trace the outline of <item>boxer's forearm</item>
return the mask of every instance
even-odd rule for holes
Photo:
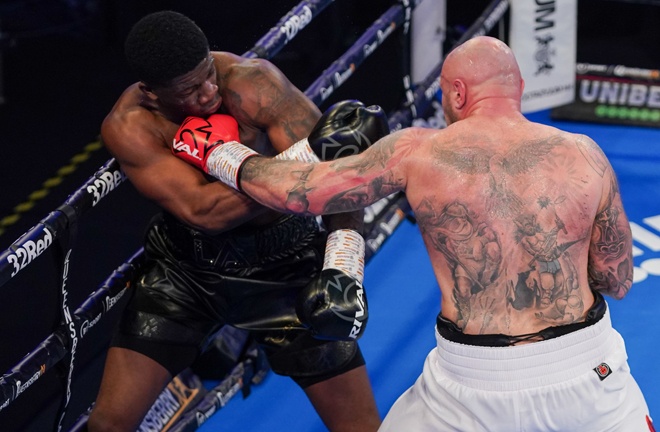
[[[397,186],[394,190],[387,184],[383,184],[380,169],[372,168],[369,173],[362,170],[364,160],[369,158],[368,152],[334,161],[314,164],[275,160],[255,157],[246,160],[241,168],[239,182],[241,190],[262,204],[283,212],[310,215],[344,213],[362,209],[395,191],[401,189]]]
[[[242,191],[257,201],[266,206],[282,212],[309,215],[319,215],[324,214],[324,208],[332,194],[331,183],[324,183],[323,178],[332,181],[333,173],[327,171],[327,163],[314,164],[290,161],[281,161],[258,157],[254,157],[247,160],[241,168],[239,179],[239,186]],[[323,172],[328,172],[325,178]]]

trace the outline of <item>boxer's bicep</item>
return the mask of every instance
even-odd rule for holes
[[[301,93],[291,85],[291,91],[283,94],[284,103],[273,110],[273,116],[265,126],[269,139],[277,153],[281,153],[295,143],[305,138],[307,138],[321,116],[319,109],[308,99]]]
[[[254,74],[260,78],[252,81],[253,86],[252,91],[258,95],[258,114],[255,118],[262,128],[266,131],[273,146],[277,153],[284,151],[293,144],[307,137],[321,116],[321,110],[299,89],[273,64],[265,60],[261,60],[256,63],[258,71]]]

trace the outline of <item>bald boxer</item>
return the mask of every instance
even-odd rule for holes
[[[193,363],[223,324],[248,330],[265,352],[273,372],[291,377],[303,390],[330,431],[374,431],[381,423],[357,340],[362,335],[368,315],[360,271],[339,262],[335,254],[343,248],[348,235],[356,242],[350,259],[364,266],[364,243],[360,236],[362,211],[327,219],[323,230],[314,217],[290,216],[268,209],[210,177],[204,170],[181,161],[172,152],[204,160],[204,152],[219,142],[238,139],[261,153],[275,155],[295,146],[288,158],[323,145],[318,140],[339,141],[347,130],[373,142],[389,132],[383,111],[352,101],[334,107],[322,118],[319,109],[270,62],[257,59],[247,60],[231,53],[211,51],[205,35],[189,18],[167,10],[145,16],[132,29],[125,42],[126,59],[140,80],[126,89],[102,123],[102,140],[138,192],[164,209],[148,226],[145,242],[146,263],[136,282],[107,356],[100,390],[88,423],[90,431],[135,431],[160,392],[175,375]],[[347,296],[339,298],[328,293],[326,281],[338,272]],[[357,320],[359,326],[332,313],[337,309]],[[218,122],[232,125],[219,136]]]
[[[654,431],[645,399],[629,370],[624,342],[612,325],[604,294],[619,300],[627,294],[633,281],[632,238],[614,170],[599,146],[588,137],[528,121],[520,111],[524,83],[516,59],[507,45],[491,37],[478,37],[461,44],[446,57],[441,74],[442,104],[448,127],[442,130],[411,128],[392,133],[359,155],[329,163],[307,164],[266,159],[252,155],[231,162],[240,175],[233,185],[267,206],[284,212],[313,215],[347,211],[365,207],[394,192],[404,191],[415,214],[441,290],[442,308],[436,323],[437,347],[429,354],[420,378],[395,402],[379,430],[390,431]],[[226,155],[242,146],[232,142],[215,150],[207,162],[209,173],[224,179]]]

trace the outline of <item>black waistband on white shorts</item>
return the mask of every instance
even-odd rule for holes
[[[596,323],[602,319],[608,306],[601,293],[594,292],[595,299],[594,303],[587,313],[585,320],[581,322],[549,327],[534,333],[519,335],[491,334],[485,334],[475,335],[463,333],[459,327],[453,322],[445,318],[438,314],[436,321],[436,326],[439,333],[442,337],[450,341],[467,345],[494,347],[499,347],[512,346],[525,341],[538,341],[552,339],[590,326]]]

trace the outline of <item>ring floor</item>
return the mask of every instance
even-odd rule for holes
[[[608,298],[614,327],[621,333],[626,342],[631,370],[645,395],[652,415],[660,419],[660,376],[657,371],[660,298],[660,129],[551,120],[548,110],[527,115],[530,119],[556,126],[569,131],[588,135],[601,145],[617,173],[626,210],[633,227],[635,254],[635,281],[629,294],[621,301]],[[420,373],[427,353],[435,346],[434,323],[440,306],[439,291],[417,227],[405,220],[365,268],[365,287],[368,291],[370,307],[369,327],[360,342],[365,358],[381,416],[385,415],[396,398],[411,385]],[[326,430],[303,393],[290,379],[270,373],[262,383],[252,388],[252,392],[245,400],[238,394],[199,428],[201,432],[249,430],[256,432],[277,430],[319,432]]]

